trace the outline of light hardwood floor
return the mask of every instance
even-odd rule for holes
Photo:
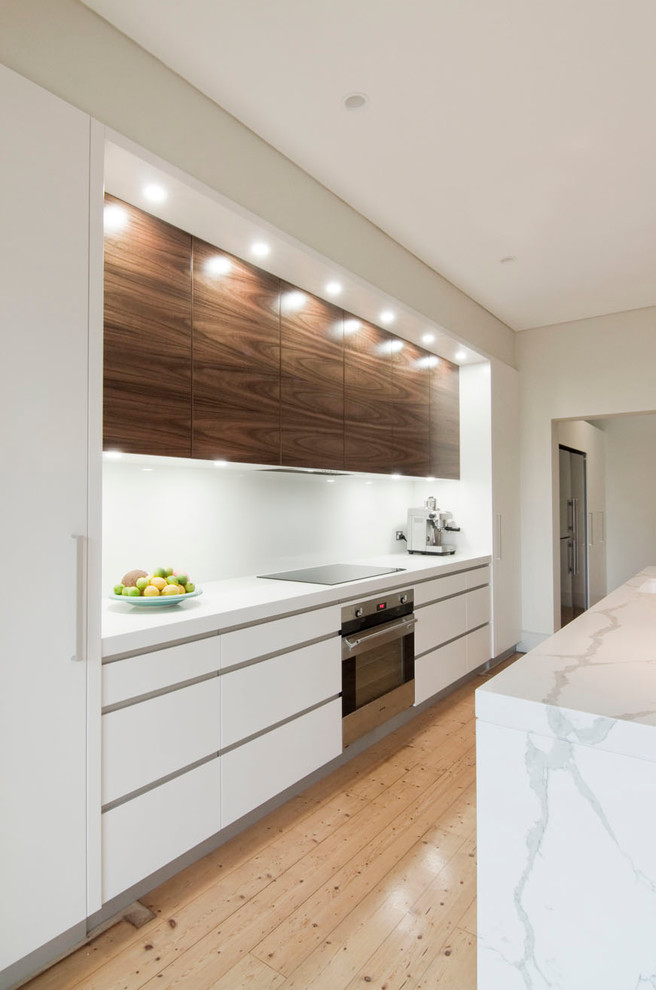
[[[167,990],[172,987],[196,990],[351,990],[369,985],[374,990],[472,990],[476,987],[475,826],[475,754],[474,691],[484,678],[479,676],[208,856],[142,898],[157,916],[139,930],[124,920],[29,983],[29,990]]]

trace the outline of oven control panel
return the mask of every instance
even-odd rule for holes
[[[414,605],[414,589],[408,589],[398,592],[388,593],[377,598],[344,606],[341,611],[341,624],[343,629],[363,628],[406,615],[412,613]]]

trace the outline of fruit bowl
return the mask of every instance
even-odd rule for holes
[[[202,589],[197,588],[193,591],[182,595],[163,595],[150,597],[136,596],[129,596],[110,594],[109,599],[132,606],[143,607],[147,608],[154,607],[166,607],[174,605],[202,594]]]

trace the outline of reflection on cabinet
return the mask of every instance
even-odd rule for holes
[[[104,447],[115,447],[126,452],[191,457],[191,236],[180,230],[134,207],[107,196],[105,235],[104,360]]]
[[[281,335],[281,463],[288,466],[342,469],[344,460],[344,377],[343,314],[341,310],[284,282],[281,287],[280,319]]]
[[[460,478],[459,409],[459,370],[457,366],[440,357],[439,362],[431,368],[429,398],[429,474],[435,478],[456,479]]]
[[[344,322],[344,412],[345,452],[344,469],[349,471],[387,472],[390,468],[390,454],[394,421],[394,408],[392,404],[392,335],[374,325],[346,316]]]
[[[428,443],[429,429],[429,389],[430,357],[427,353],[409,342],[394,341],[392,359],[392,404],[394,420],[392,431],[393,457],[393,469],[402,474],[414,476],[427,476],[429,472]]]
[[[280,459],[280,330],[279,311],[280,284],[277,278],[194,238],[193,247],[193,457],[277,465]]]

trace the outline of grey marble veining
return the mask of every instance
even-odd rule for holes
[[[478,861],[479,990],[635,990],[656,986],[656,593],[656,568],[647,569],[477,691]]]

